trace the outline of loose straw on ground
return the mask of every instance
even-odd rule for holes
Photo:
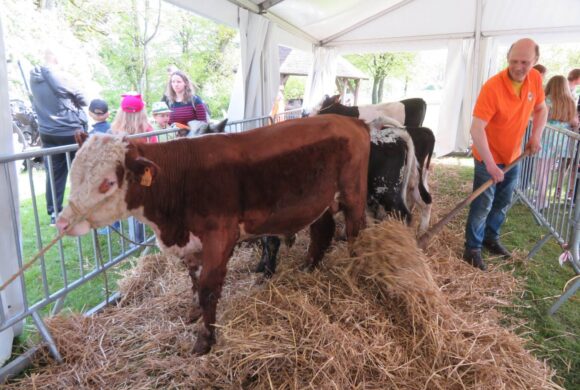
[[[44,389],[67,388],[149,389],[157,388],[276,389],[490,389],[562,389],[554,382],[555,373],[546,363],[534,357],[525,347],[527,341],[499,324],[502,316],[497,308],[507,306],[521,288],[512,274],[490,265],[490,272],[482,272],[460,260],[463,224],[453,220],[434,240],[427,256],[417,249],[413,234],[405,227],[392,220],[366,229],[354,246],[356,258],[350,258],[345,243],[335,243],[318,270],[311,272],[298,271],[307,255],[308,241],[306,232],[301,232],[293,248],[281,248],[277,274],[269,281],[251,272],[259,257],[254,246],[243,244],[237,248],[230,262],[217,314],[218,342],[207,356],[196,357],[192,354],[196,326],[184,322],[192,303],[191,283],[186,267],[178,259],[160,254],[142,257],[120,282],[121,302],[90,318],[79,314],[60,315],[46,321],[65,362],[57,366],[47,353],[38,358],[33,369],[17,380],[5,385],[6,390],[26,388]],[[442,205],[457,202],[436,194]]]

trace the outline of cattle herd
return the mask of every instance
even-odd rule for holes
[[[224,133],[225,121],[216,126],[203,126],[194,131],[196,136],[162,143],[146,144],[108,135],[78,136],[79,149],[70,172],[71,187],[69,203],[57,220],[57,229],[70,235],[85,235],[90,229],[104,226],[132,215],[152,228],[162,251],[180,257],[188,267],[194,298],[191,322],[202,316],[204,325],[198,333],[193,353],[206,354],[215,342],[216,308],[226,273],[228,261],[237,242],[261,237],[263,252],[257,270],[269,276],[275,272],[280,236],[290,240],[302,229],[309,227],[310,240],[305,267],[315,268],[331,244],[335,231],[334,215],[340,211],[344,214],[346,238],[350,245],[364,226],[367,213],[380,220],[390,213],[410,223],[414,205],[420,209],[419,231],[428,228],[432,198],[428,192],[427,177],[435,140],[432,131],[422,126],[427,106],[422,99],[407,99],[400,102],[360,107],[345,107],[335,96],[326,98],[308,117],[290,120],[236,134]],[[71,223],[85,213],[87,218],[76,224]],[[93,210],[98,203],[104,205]]]

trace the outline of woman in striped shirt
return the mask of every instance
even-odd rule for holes
[[[169,124],[178,123],[186,125],[193,120],[208,122],[208,116],[206,106],[200,97],[194,94],[192,85],[186,74],[178,70],[173,72],[168,83],[166,94],[169,107],[171,111]]]

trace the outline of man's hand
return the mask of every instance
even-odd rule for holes
[[[541,149],[541,144],[538,140],[533,137],[531,137],[526,145],[525,150],[528,151],[530,156],[533,155],[537,154]]]
[[[504,180],[504,174],[502,170],[495,164],[486,164],[486,169],[488,173],[491,177],[494,183],[496,183],[500,182]]]

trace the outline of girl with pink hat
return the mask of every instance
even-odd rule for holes
[[[149,123],[145,105],[140,94],[122,94],[121,106],[111,126],[111,130],[112,134],[129,135],[146,133],[154,130]],[[138,138],[143,142],[148,142],[153,143],[158,141],[156,137],[151,137],[147,140],[146,138]]]

